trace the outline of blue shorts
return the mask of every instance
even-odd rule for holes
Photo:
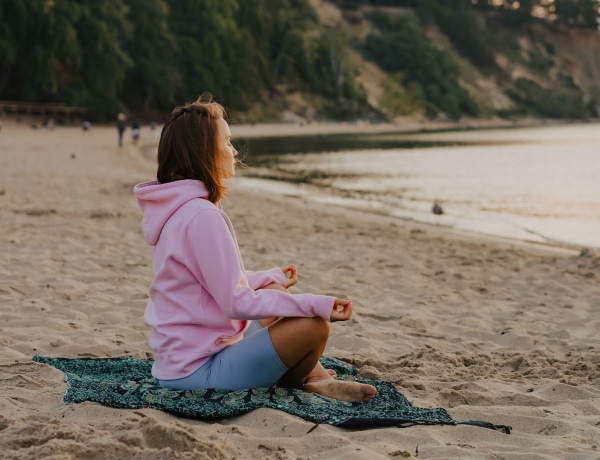
[[[261,388],[273,386],[288,370],[277,354],[270,338],[268,329],[262,327],[258,321],[253,321],[244,334],[244,338],[239,342],[225,348],[211,357],[207,362],[187,377],[171,380],[159,380],[160,385],[169,389],[184,390],[215,388],[234,390],[250,388]]]

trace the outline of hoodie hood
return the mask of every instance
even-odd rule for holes
[[[152,246],[156,245],[165,224],[172,215],[183,205],[189,201],[198,198],[208,200],[208,192],[205,186],[202,182],[195,180],[181,180],[163,184],[156,181],[143,183],[139,184],[134,187],[134,193],[143,212],[142,226],[146,241]]]

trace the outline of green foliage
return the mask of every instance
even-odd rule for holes
[[[425,100],[425,108],[431,117],[441,111],[454,118],[458,118],[462,115],[476,115],[479,110],[467,92],[458,83],[460,73],[457,65],[448,54],[437,49],[426,36],[420,23],[416,18],[409,16],[392,16],[379,14],[370,17],[379,30],[368,35],[365,40],[364,47],[365,55],[386,71],[394,73],[402,86],[409,88],[411,104],[420,99],[420,93]]]
[[[511,0],[454,0],[330,0],[337,6],[343,9],[355,10],[367,6],[405,7],[418,9],[428,17],[435,13],[433,9],[441,7],[450,11],[455,10],[460,15],[466,10],[495,11],[503,14],[502,20],[506,25],[519,26],[537,21],[539,17],[531,15],[534,10],[539,14],[548,19],[566,25],[594,29],[598,29],[598,21],[600,17],[600,0],[521,0],[517,1]]]
[[[559,88],[547,89],[543,88],[533,81],[523,78],[517,79],[514,88],[509,90],[509,94],[513,100],[517,102],[521,114],[533,115],[548,118],[559,118],[576,119],[587,118],[595,115],[593,106],[585,103],[582,93],[574,84],[571,78],[567,76],[563,76],[563,86]]]
[[[8,63],[2,74],[0,93],[2,98],[40,102],[65,102],[69,104],[94,107],[98,111],[114,111],[121,107],[116,92],[128,68],[132,66],[132,61],[121,49],[121,39],[130,33],[130,28],[124,18],[128,8],[118,0],[108,0],[101,2],[81,2],[74,0],[33,0],[26,2],[15,0],[3,0],[1,4],[2,32]]]
[[[23,98],[31,100],[50,100],[64,86],[69,84],[68,66],[77,60],[81,51],[78,43],[74,38],[75,33],[72,24],[73,18],[78,16],[78,7],[73,10],[63,5],[57,7],[51,2],[36,0],[21,2],[17,0],[3,0],[0,16],[2,20],[2,48],[8,61],[4,66],[2,78],[3,89],[16,97],[22,95]]]
[[[12,2],[6,3],[0,9],[0,94],[4,91],[8,84],[18,56],[17,41],[17,37],[18,27],[14,27],[20,22],[19,20],[26,14],[19,11],[19,3]],[[20,7],[25,8],[21,3]]]
[[[79,106],[87,107],[101,114],[112,114],[121,109],[122,105],[117,93],[121,88],[127,71],[135,64],[123,48],[123,43],[134,33],[131,24],[126,20],[127,6],[118,0],[106,0],[101,2],[56,1],[57,5],[61,3],[71,3],[67,8],[75,8],[75,4],[80,4],[79,16],[74,24],[77,34],[80,51],[69,70],[72,80],[71,84],[62,88],[55,99]]]
[[[404,75],[400,73],[393,76],[383,84],[383,88],[382,107],[389,113],[398,116],[406,116],[419,111],[421,108],[426,107],[427,103],[425,96],[421,87],[417,82],[410,82],[403,88],[396,83],[404,81]]]
[[[306,76],[302,73],[310,52],[310,42],[306,34],[317,26],[317,15],[307,2],[296,0],[256,0],[252,2],[240,2],[239,25],[249,32],[247,40],[251,40],[251,48],[257,52],[249,64],[249,68],[258,68],[261,72],[256,76],[267,83],[269,91],[274,91],[281,83],[294,84],[306,80]]]
[[[289,92],[300,91],[312,100],[327,117],[350,120],[369,111],[364,89],[358,84],[348,35],[342,27],[326,27],[321,24],[309,0],[0,0],[0,99],[36,102],[59,102],[88,108],[88,117],[112,119],[117,111],[128,110],[138,115],[164,113],[177,104],[194,99],[201,93],[208,92],[232,110],[272,114],[272,107],[261,107],[263,100],[274,100]],[[413,17],[394,18],[389,16],[371,17],[378,29],[366,38],[363,53],[393,75],[384,86],[384,106],[389,113],[405,114],[424,107],[430,116],[442,111],[452,117],[478,114],[477,106],[459,83],[459,68],[448,55],[434,47],[425,34],[421,23]],[[527,60],[540,74],[549,70],[552,62],[543,50],[531,52],[528,59],[520,56],[516,34],[506,30],[534,20],[530,13],[534,7],[550,9],[551,4],[541,0],[506,1],[500,6],[487,0],[397,0],[331,0],[343,9],[370,6],[414,8],[423,21],[434,21],[459,51],[480,69],[502,77],[493,56],[498,52],[513,60]],[[555,20],[571,26],[596,28],[600,0],[554,0]],[[575,113],[582,108],[576,103],[579,89],[567,87],[557,98]],[[539,91],[533,88],[531,95],[521,87],[514,91],[518,99],[536,98]],[[589,113],[599,104],[594,99],[585,102],[583,111]],[[548,108],[538,107],[540,113],[553,113],[548,101]]]
[[[551,69],[553,65],[553,61],[547,54],[543,53],[536,49],[528,51],[529,63],[529,67],[535,72],[542,75],[546,74]]]
[[[419,0],[333,0],[332,3],[339,7],[343,9],[357,9],[363,6],[381,6],[404,7],[408,7],[413,8],[418,6]]]
[[[266,91],[273,93],[291,88],[312,91],[318,95],[348,102],[351,106],[362,97],[354,81],[354,72],[347,57],[347,45],[335,34],[320,31],[316,13],[306,0],[109,0],[95,1],[73,0],[1,0],[0,5],[0,98],[37,102],[58,102],[87,107],[91,116],[113,119],[115,112],[125,109],[139,113],[170,110],[175,104],[194,99],[204,92],[210,92],[218,100],[233,110],[246,110],[262,100]]]
[[[174,35],[169,27],[168,19],[169,7],[165,0],[125,0],[129,8],[127,19],[134,29],[125,37],[123,48],[126,53],[136,63],[126,73],[122,89],[119,93],[120,99],[127,101],[128,108],[137,113],[142,112],[147,113],[153,108],[165,110],[170,107],[183,83],[177,67],[177,58],[180,52]]]
[[[575,26],[592,29],[597,29],[600,10],[600,3],[596,0],[554,0],[555,12],[560,21],[570,26]]]
[[[497,70],[494,58],[494,50],[490,45],[490,37],[479,17],[477,16],[470,0],[454,0],[442,2],[438,0],[422,0],[419,4],[418,11],[421,18],[434,21],[440,29],[452,42],[458,51],[484,72]]]
[[[179,48],[177,65],[182,76],[183,86],[177,97],[181,100],[195,99],[202,92],[210,92],[220,101],[227,105],[245,106],[247,94],[250,85],[247,79],[240,78],[238,64],[245,50],[243,45],[244,33],[236,26],[235,16],[238,5],[237,0],[170,0],[170,27],[174,32]]]
[[[340,27],[329,27],[324,29],[307,43],[308,47],[303,57],[300,61],[301,67],[297,69],[303,82],[298,88],[319,96],[321,113],[325,116],[334,119],[351,120],[358,118],[360,114],[365,114],[369,110],[364,90],[356,81],[357,70],[355,69],[349,54],[349,49],[347,44],[349,40],[347,33]]]
[[[536,21],[537,17],[531,14],[534,9],[546,19],[560,24],[597,30],[599,25],[600,13],[600,0],[521,0],[517,2],[510,0],[505,0],[501,2],[490,0],[476,0],[473,7],[486,10],[494,9],[502,11],[505,15],[507,24],[520,25]]]

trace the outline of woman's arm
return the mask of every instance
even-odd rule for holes
[[[278,284],[285,288],[288,288],[296,284],[298,279],[296,266],[292,264],[282,268],[274,268],[262,271],[254,271],[246,270],[246,275],[250,286],[255,290],[263,288],[268,285],[273,284]]]
[[[186,238],[189,249],[187,253],[186,264],[210,294],[226,316],[232,319],[258,319],[276,316],[310,317],[317,316],[330,320],[335,297],[309,294],[291,294],[275,290],[255,289],[249,284],[231,224],[219,210],[205,210],[195,216],[188,225]],[[295,269],[287,268],[278,269],[284,279],[285,285],[296,280]],[[284,269],[291,277],[285,276]]]

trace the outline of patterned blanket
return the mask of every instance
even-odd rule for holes
[[[325,357],[321,359],[323,367],[337,371],[337,379],[356,380],[371,384],[379,390],[375,399],[359,403],[343,402],[298,389],[284,388],[258,388],[234,391],[219,389],[202,389],[190,391],[174,391],[160,387],[151,374],[152,361],[134,358],[94,358],[72,359],[43,357],[35,355],[32,360],[53,366],[64,372],[68,388],[63,398],[65,403],[77,403],[85,401],[93,401],[107,406],[132,409],[153,408],[185,417],[199,419],[215,419],[240,415],[258,408],[269,408],[281,410],[317,424],[328,424],[342,427],[367,428],[386,426],[405,427],[415,425],[474,425],[510,433],[511,427],[473,420],[454,421],[444,408],[416,408],[389,382],[358,379],[356,368],[337,359]]]

